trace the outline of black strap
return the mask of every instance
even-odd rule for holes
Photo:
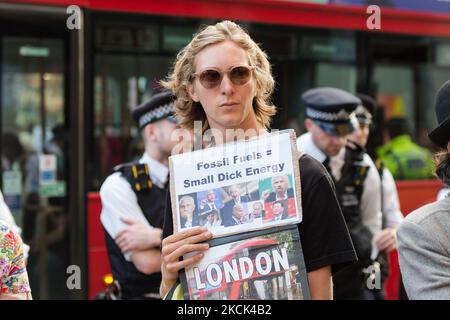
[[[330,160],[331,159],[327,156],[323,162],[322,164],[323,164],[327,171],[331,174],[331,169],[329,165]]]
[[[174,284],[165,297],[164,300],[172,300],[174,292],[178,286],[179,285],[181,284],[180,280],[177,278],[176,282]]]

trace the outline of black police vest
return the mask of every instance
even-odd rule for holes
[[[341,171],[341,177],[339,181],[335,180],[336,192],[341,208],[359,260],[358,264],[365,266],[370,265],[371,245],[372,234],[369,229],[362,224],[361,200],[364,189],[364,183],[370,167],[364,164],[363,160],[365,152],[363,148],[353,144],[346,146],[344,166]]]
[[[132,162],[115,167],[113,172],[121,172],[122,175],[130,184],[137,197],[138,203],[150,225],[162,229],[163,225],[165,202],[167,187],[160,188],[152,183],[149,177],[147,165]],[[159,288],[161,281],[161,273],[147,275],[138,271],[132,262],[126,261],[122,252],[115,242],[107,232],[105,232],[106,238],[106,245],[114,278],[118,281],[121,287],[123,299],[136,299],[141,298],[148,293],[159,294]]]
[[[347,145],[345,152],[345,162],[341,172],[341,179],[337,182],[332,175],[335,184],[336,193],[358,258],[357,262],[342,270],[333,276],[334,290],[334,299],[339,300],[356,300],[364,299],[364,290],[366,282],[366,277],[363,271],[371,262],[371,245],[372,235],[368,228],[363,225],[360,207],[364,183],[368,173],[369,167],[363,164],[364,150],[356,145]]]

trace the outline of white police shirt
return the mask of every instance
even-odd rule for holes
[[[395,181],[390,171],[386,168],[384,168],[382,174],[382,195],[383,199],[382,204],[382,211],[383,219],[385,223],[385,227],[397,228],[404,218],[403,214],[400,210],[399,200],[396,186]]]
[[[120,172],[116,172],[107,177],[100,189],[100,195],[102,203],[102,210],[100,218],[105,229],[114,240],[118,233],[128,226],[120,220],[124,217],[132,219],[140,222],[150,227],[150,225],[138,203],[137,197],[128,181],[122,176]],[[138,163],[144,163],[148,165],[150,174],[150,178],[154,184],[161,188],[163,188],[168,178],[169,168],[163,164],[151,158],[145,153],[140,159]],[[123,254],[127,261],[130,261],[133,252],[127,252]]]
[[[366,153],[363,160],[363,164],[369,166],[367,176],[364,182],[363,191],[361,198],[361,205],[362,223],[371,231],[373,235],[381,231],[382,224],[381,201],[381,195],[380,178],[374,163]],[[311,133],[307,132],[299,137],[297,140],[297,145],[298,149],[313,157],[321,163],[326,160],[326,155],[314,144]],[[335,156],[330,158],[329,164],[332,174],[337,181],[341,178],[341,170],[345,161],[345,148],[344,148]]]

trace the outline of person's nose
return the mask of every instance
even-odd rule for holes
[[[338,146],[343,144],[344,138],[344,137],[337,136],[333,136],[331,139],[332,144],[334,145],[338,145]]]
[[[330,138],[330,142],[334,145],[336,145],[339,141],[339,137],[333,136]]]
[[[221,93],[225,95],[229,95],[233,93],[234,93],[234,85],[230,79],[229,78],[227,74],[224,74],[221,84]]]

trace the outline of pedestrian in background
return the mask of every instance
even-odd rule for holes
[[[413,141],[408,128],[408,124],[405,118],[391,118],[387,124],[387,129],[390,141],[384,145],[377,148],[377,153],[378,157],[390,171],[396,180],[410,180],[429,179],[433,178],[433,162],[431,154],[427,149],[420,146]]]

